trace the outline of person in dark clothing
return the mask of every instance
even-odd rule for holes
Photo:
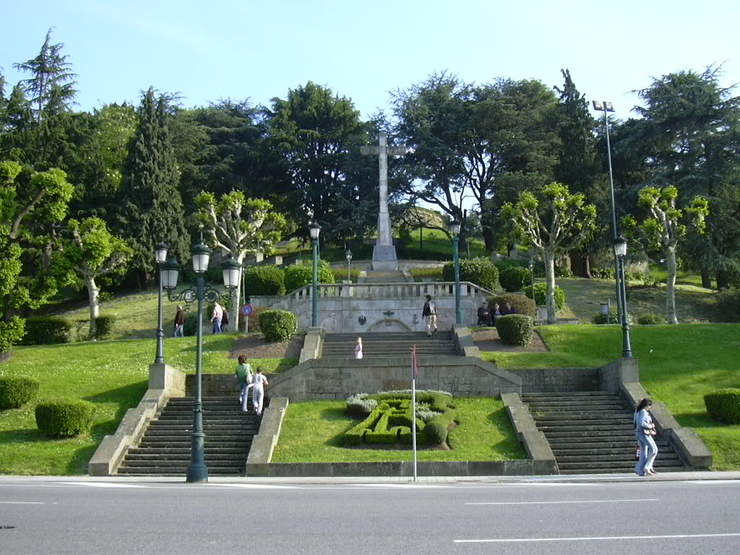
[[[491,326],[490,314],[487,303],[484,301],[478,309],[478,325],[487,326]]]
[[[186,316],[182,306],[178,305],[174,320],[174,337],[184,337],[184,327]]]

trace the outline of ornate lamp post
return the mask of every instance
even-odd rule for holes
[[[450,230],[453,237],[453,259],[455,283],[454,287],[455,295],[455,321],[457,325],[462,325],[462,318],[460,298],[460,272],[459,249],[459,236],[461,225],[459,221],[453,220],[450,225]]]
[[[318,290],[317,286],[318,278],[318,249],[319,237],[321,229],[320,225],[316,222],[311,222],[309,225],[309,232],[313,247],[313,262],[312,285],[311,298],[312,296],[312,304],[311,323],[312,327],[318,327]]]
[[[617,284],[620,297],[621,312],[620,319],[623,335],[623,351],[622,356],[625,358],[632,358],[632,354],[629,323],[627,309],[626,287],[625,268],[625,259],[627,251],[627,241],[623,236],[618,236],[614,243],[614,251],[618,264]]]
[[[173,292],[177,285],[179,265],[174,258],[162,265],[163,286],[167,289],[169,300],[183,300],[189,303],[197,300],[197,338],[196,361],[196,397],[193,414],[193,425],[191,455],[191,462],[187,470],[186,481],[191,483],[208,481],[208,471],[205,462],[203,419],[202,410],[202,334],[203,301],[214,302],[220,299],[221,295],[219,291],[206,285],[204,275],[208,267],[211,251],[205,244],[199,243],[193,247],[192,262],[193,269],[197,277],[196,288],[189,288],[177,293]],[[239,270],[227,261],[222,268],[224,284],[229,291],[238,286]]]
[[[157,342],[156,347],[155,364],[164,364],[164,354],[163,341],[164,337],[163,324],[163,319],[162,296],[163,292],[162,279],[162,266],[165,262],[167,258],[168,244],[161,242],[155,246],[155,259],[159,272],[158,297],[158,321],[156,334]]]
[[[347,261],[348,269],[348,282],[351,282],[351,269],[352,253],[350,249],[347,249],[345,255]]]

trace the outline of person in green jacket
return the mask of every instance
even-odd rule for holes
[[[247,358],[246,355],[239,355],[238,360],[238,364],[235,371],[235,374],[240,392],[239,402],[240,402],[243,412],[247,412],[248,398],[249,390],[252,386],[252,372],[250,364],[246,362]]]

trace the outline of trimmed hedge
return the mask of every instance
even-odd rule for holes
[[[533,334],[534,326],[532,318],[526,315],[520,314],[512,314],[497,317],[495,324],[499,336],[503,344],[524,346],[528,345],[531,341]]]
[[[368,394],[364,393],[349,396],[346,401],[347,406],[346,411],[349,416],[366,417],[379,405],[377,400],[368,398]]]
[[[40,345],[70,343],[71,339],[73,324],[72,322],[64,318],[52,316],[34,316],[26,319],[25,324],[25,335],[19,343],[23,345]]]
[[[292,337],[297,332],[297,317],[291,312],[283,310],[266,310],[259,315],[259,324],[266,340],[272,342],[284,341]]]
[[[460,259],[460,280],[471,282],[491,291],[495,290],[498,280],[498,270],[491,260],[483,258]],[[442,274],[444,281],[454,281],[454,267],[453,262],[448,262],[444,265]]]
[[[499,272],[499,281],[502,287],[508,292],[514,292],[519,291],[529,283],[530,285],[532,278],[531,273],[528,268],[514,265],[505,265]]]
[[[608,314],[602,313],[601,312],[597,314],[591,319],[594,324],[618,324],[619,320],[618,313],[612,308]]]
[[[499,308],[503,307],[504,303],[508,303],[516,312],[517,314],[530,316],[533,320],[536,316],[536,306],[533,300],[523,295],[507,293],[508,294],[497,295],[489,298],[488,301],[489,310],[493,315],[495,304],[499,304]]]
[[[96,320],[96,333],[95,335],[96,339],[104,339],[110,337],[116,320],[116,317],[113,315],[106,315],[104,316],[99,316]]]
[[[23,377],[6,377],[0,376],[0,410],[12,409],[19,408],[37,395],[39,388],[39,382],[34,379]]]
[[[646,313],[639,316],[637,320],[638,324],[642,325],[646,325],[665,324],[666,320],[664,316],[652,313]]]
[[[287,292],[291,292],[299,288],[312,283],[313,275],[313,270],[312,263],[303,263],[289,266],[284,269],[284,278],[285,288]],[[320,259],[318,271],[318,283],[331,284],[335,283],[335,276],[328,262]]]
[[[73,437],[88,432],[94,419],[95,409],[94,404],[84,401],[77,401],[60,399],[41,402],[36,406],[35,415],[38,429],[46,436],[56,438]]]
[[[717,296],[717,300],[716,309],[721,322],[740,322],[740,289],[721,290]]]
[[[256,295],[284,295],[286,291],[284,280],[284,273],[282,269],[273,265],[267,265],[265,266],[251,266],[246,270],[245,275],[246,292],[247,296]]]
[[[25,334],[25,320],[15,316],[14,316],[7,321],[0,321],[0,354],[4,353],[10,350],[11,347],[22,339]]]
[[[539,282],[534,285],[535,295],[534,300],[537,306],[542,306],[546,305],[546,296],[547,284],[544,282]],[[555,287],[554,294],[555,302],[557,310],[562,310],[565,304],[566,299],[566,295],[563,289],[556,285]],[[523,288],[524,295],[531,299],[532,298],[532,285]]]
[[[704,400],[707,411],[713,419],[730,424],[740,424],[740,389],[723,389],[705,395]]]

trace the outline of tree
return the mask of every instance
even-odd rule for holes
[[[678,188],[671,186],[661,188],[648,186],[641,189],[639,196],[639,205],[649,211],[650,216],[639,223],[631,216],[624,219],[624,227],[636,236],[641,238],[648,249],[660,250],[665,259],[668,274],[666,286],[666,321],[671,324],[678,324],[675,299],[675,288],[677,269],[676,251],[679,243],[686,235],[689,228],[699,233],[704,233],[706,216],[710,213],[707,200],[696,195],[684,210],[677,208]]]
[[[270,246],[281,238],[288,228],[285,218],[274,210],[272,205],[269,201],[258,199],[248,199],[241,191],[233,191],[218,198],[213,193],[203,192],[195,199],[198,210],[197,217],[203,226],[210,245],[231,255],[241,267],[245,257],[249,253],[269,251]],[[240,287],[232,292],[230,321],[233,323],[234,329],[238,329]]]
[[[153,252],[156,244],[163,241],[169,244],[170,251],[181,260],[185,259],[188,251],[188,236],[185,228],[182,201],[178,186],[179,182],[177,165],[170,135],[169,124],[171,117],[171,97],[164,94],[157,95],[152,87],[143,94],[141,105],[138,111],[138,123],[126,164],[119,202],[121,207],[116,227],[117,234],[124,237],[133,249],[132,265],[148,282],[153,275],[155,268]]]
[[[67,181],[65,172],[56,168],[41,173],[25,169],[17,162],[5,161],[0,164],[0,349],[6,349],[23,335],[23,324],[17,313],[26,308],[37,308],[46,302],[57,290],[57,274],[53,266],[54,226],[66,216],[68,204],[75,188]]]
[[[523,191],[516,203],[507,203],[502,209],[502,217],[510,221],[514,234],[538,250],[544,262],[547,288],[546,294],[547,316],[548,323],[556,323],[555,284],[554,261],[557,255],[574,248],[589,237],[595,228],[596,212],[595,205],[585,203],[585,196],[581,193],[571,193],[567,185],[554,181],[537,192]]]
[[[100,290],[96,281],[98,277],[111,273],[122,273],[127,269],[125,265],[133,253],[132,249],[127,245],[125,241],[111,234],[106,224],[102,219],[95,217],[89,217],[80,222],[74,219],[68,221],[67,226],[72,238],[66,244],[62,255],[70,274],[75,276],[74,283],[85,285],[88,295],[90,317],[89,328],[89,339],[96,338],[96,320],[99,315],[99,296]]]

